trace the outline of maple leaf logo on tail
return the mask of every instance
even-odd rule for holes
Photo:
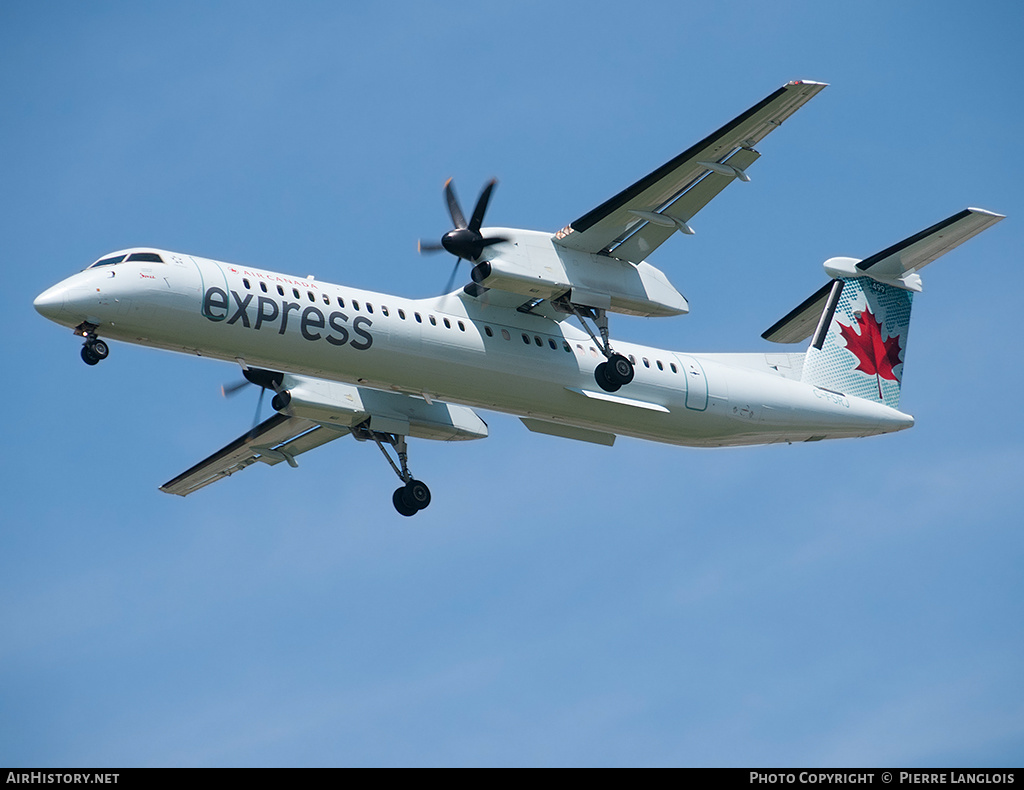
[[[855,369],[876,377],[879,399],[884,401],[881,385],[881,379],[900,381],[893,368],[901,362],[900,357],[899,335],[883,339],[881,324],[866,305],[863,311],[855,314],[855,320],[848,326],[839,322],[840,334],[846,342],[846,348],[858,358],[858,365]]]

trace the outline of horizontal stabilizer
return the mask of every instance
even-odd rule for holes
[[[921,291],[921,286],[916,271],[1003,219],[1004,215],[976,208],[968,208],[864,260],[845,257],[830,258],[824,265],[826,272],[834,279],[824,285],[762,334],[763,339],[779,343],[797,343],[807,339],[822,322],[827,326],[832,320],[831,312],[836,306],[829,301],[830,293],[840,294],[832,287],[838,279],[865,277],[906,291]]]
[[[830,281],[762,334],[763,338],[772,342],[788,344],[801,342],[810,337],[818,323],[826,304],[832,285]]]
[[[968,208],[858,263],[855,268],[878,280],[896,280],[923,267],[1004,218],[1002,215],[976,208]]]

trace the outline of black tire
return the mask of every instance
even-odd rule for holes
[[[408,517],[414,516],[418,509],[410,506],[406,504],[404,496],[406,489],[404,486],[395,490],[393,494],[393,504],[396,510],[400,515]]]
[[[608,393],[616,392],[622,385],[609,379],[607,374],[608,366],[606,362],[601,362],[595,369],[594,375],[597,385]]]
[[[107,358],[110,349],[104,341],[98,339],[89,344],[95,356],[100,360]]]
[[[633,365],[628,358],[620,354],[613,354],[608,361],[606,369],[606,377],[622,386],[629,384],[633,380],[635,373]]]
[[[401,489],[403,502],[408,506],[415,508],[415,510],[423,510],[430,504],[431,498],[431,494],[429,489],[422,481],[411,480]]]
[[[421,510],[430,504],[430,489],[428,489],[426,483],[421,483],[417,480],[412,480],[401,488],[401,493],[402,501],[411,507]]]
[[[95,353],[89,345],[84,345],[81,350],[81,358],[86,364],[92,366],[99,363],[100,359]]]

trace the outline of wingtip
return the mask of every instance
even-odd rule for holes
[[[968,207],[967,211],[973,213],[986,215],[992,217],[997,221],[1004,219],[1006,215],[1001,214],[984,209],[975,207]]]

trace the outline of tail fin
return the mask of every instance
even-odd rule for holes
[[[835,280],[805,358],[802,377],[804,382],[869,400],[878,401],[898,409],[904,357],[909,329],[912,298],[911,292],[864,277],[843,277]]]
[[[1005,217],[980,209],[968,208],[862,261],[851,258],[833,258],[825,262],[826,273],[835,278],[761,335],[772,342],[790,343],[799,342],[810,336],[816,320],[812,341],[805,358],[802,381],[898,408],[913,292],[922,290],[919,269]]]

